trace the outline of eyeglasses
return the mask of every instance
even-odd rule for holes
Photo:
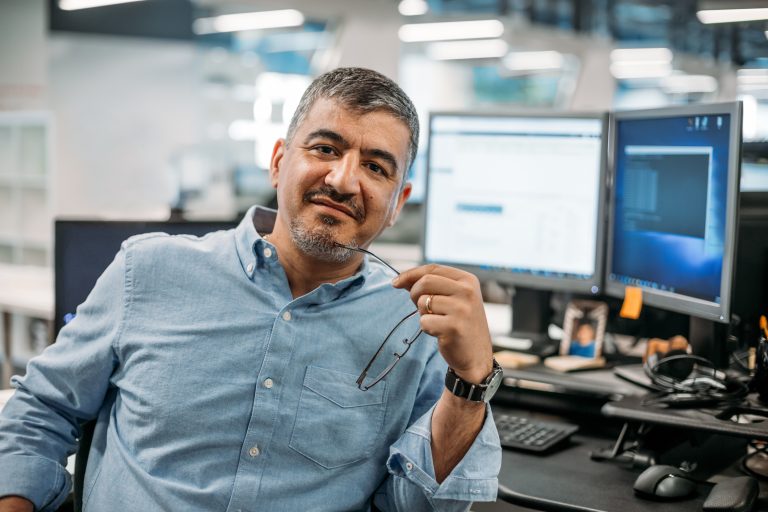
[[[412,345],[423,332],[418,321],[410,320],[419,313],[418,309],[407,315],[395,325],[381,344],[356,381],[358,388],[365,392],[383,380],[406,354]],[[396,274],[401,275],[398,271],[385,261],[371,252],[362,248],[352,247],[336,243],[339,247],[369,255],[382,263]],[[385,353],[392,350],[392,358],[390,361]],[[368,377],[369,373],[373,373],[376,377]]]

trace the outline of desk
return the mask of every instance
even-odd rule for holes
[[[597,512],[673,512],[700,511],[713,484],[700,484],[694,497],[682,501],[664,502],[649,501],[635,496],[632,485],[643,468],[631,468],[611,462],[590,460],[590,452],[613,446],[623,422],[647,422],[649,417],[636,411],[645,391],[624,381],[614,382],[610,370],[577,373],[564,375],[532,369],[505,371],[505,385],[492,405],[494,410],[551,421],[560,418],[564,421],[579,423],[582,428],[567,445],[545,456],[504,449],[499,480],[499,499],[530,510]],[[708,423],[701,420],[701,411],[673,411],[691,414],[690,422],[696,422],[699,435],[688,435],[679,418],[666,416],[666,420],[654,421],[654,434],[662,438],[686,439],[680,447],[670,448],[656,459],[658,463],[676,465],[685,460],[701,462],[694,477],[715,483],[724,476],[738,476],[737,460],[745,453],[746,438],[768,438],[768,426],[733,426],[728,422],[717,428],[711,423],[724,423],[708,414]],[[497,504],[496,508],[483,510],[501,511],[512,505]],[[761,496],[768,496],[768,488],[761,483]],[[555,399],[565,403],[558,409],[552,406]],[[768,504],[761,504],[755,510],[768,510]]]
[[[749,395],[743,404],[737,407],[728,406],[719,408],[685,409],[671,409],[642,406],[642,397],[637,396],[624,398],[614,403],[606,403],[602,412],[609,417],[614,417],[637,422],[644,422],[681,428],[691,429],[724,434],[758,440],[768,441],[768,408],[757,400],[756,395]],[[736,423],[730,418],[739,413],[754,416],[756,421],[752,422]]]
[[[53,274],[51,268],[0,264],[0,313],[2,317],[0,323],[3,327],[4,332],[0,333],[0,337],[3,341],[2,383],[0,388],[8,387],[10,375],[14,372],[12,363],[13,351],[11,340],[13,333],[11,327],[13,313],[21,315],[44,319],[51,322],[53,318],[54,301],[53,282]]]
[[[501,472],[499,478],[499,500],[535,510],[553,511],[606,512],[699,512],[711,488],[711,484],[699,484],[696,495],[685,500],[669,502],[650,501],[635,496],[633,486],[635,479],[642,472],[642,468],[630,468],[610,462],[598,462],[590,459],[590,451],[612,445],[612,438],[583,429],[574,435],[565,446],[547,455],[540,455],[508,450],[503,451]],[[494,405],[495,411],[527,415],[527,412]],[[722,438],[716,437],[710,440],[707,449],[714,449],[721,444]],[[731,464],[724,467],[722,471],[732,476],[738,475]],[[504,510],[503,506],[498,506],[493,510]],[[696,477],[706,478],[706,475],[695,474]],[[661,463],[671,462],[661,459]],[[755,510],[768,510],[764,507]],[[712,480],[717,481],[717,475]]]

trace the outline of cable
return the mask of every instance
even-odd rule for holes
[[[690,354],[677,354],[665,357],[652,364],[645,363],[644,371],[653,384],[662,389],[661,394],[648,397],[643,401],[643,405],[676,408],[718,406],[719,405],[740,403],[749,392],[748,386],[736,379],[731,378],[723,371],[717,370],[712,362],[705,358]]]

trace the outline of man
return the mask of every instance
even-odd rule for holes
[[[371,70],[347,67],[320,76],[305,93],[284,139],[275,144],[269,173],[280,203],[271,233],[258,233],[253,222],[265,212],[252,208],[237,229],[200,238],[154,234],[130,238],[52,347],[30,364],[0,422],[0,510],[54,509],[65,497],[69,481],[62,464],[75,447],[79,421],[98,417],[83,493],[85,510],[225,510],[230,511],[367,510],[373,501],[382,510],[467,510],[471,501],[494,500],[501,455],[496,431],[481,390],[497,378],[477,279],[461,270],[431,265],[415,268],[394,279],[384,266],[352,249],[366,247],[395,220],[411,190],[404,177],[417,149],[418,122],[413,105],[396,84]],[[416,303],[422,329],[435,338],[422,335],[383,381],[363,392],[354,381],[392,325],[413,310]],[[449,382],[459,383],[449,390],[442,384],[449,364]]]

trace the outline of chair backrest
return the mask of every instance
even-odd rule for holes
[[[82,433],[80,437],[78,449],[75,458],[74,482],[73,486],[74,512],[82,512],[83,506],[83,495],[85,472],[94,432],[96,424],[96,420],[91,420],[81,425]]]

